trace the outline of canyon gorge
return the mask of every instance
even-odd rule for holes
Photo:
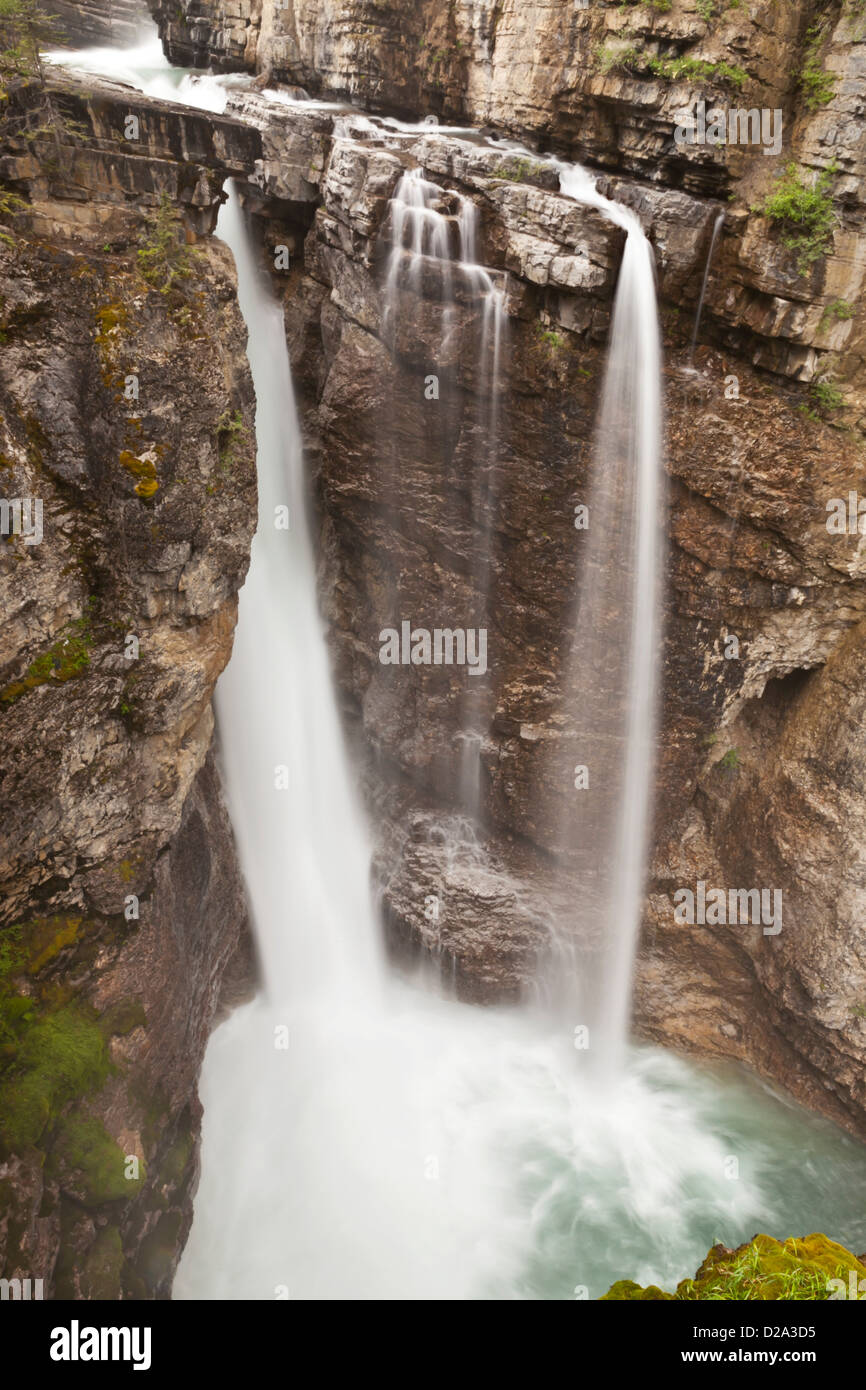
[[[255,469],[265,427],[250,315],[263,315],[246,246],[278,307],[292,377],[270,388],[297,421],[268,424],[309,484],[310,552],[278,592],[315,582],[337,708],[327,746],[346,740],[369,837],[375,916],[395,975],[438,981],[454,1020],[489,1016],[504,1048],[510,1011],[546,999],[562,971],[585,971],[604,934],[602,911],[585,884],[600,856],[587,829],[575,829],[576,770],[588,764],[586,688],[600,690],[595,725],[619,699],[613,653],[630,598],[613,587],[591,620],[611,641],[572,645],[600,558],[577,560],[628,444],[599,422],[631,253],[635,333],[647,344],[647,287],[655,276],[660,354],[659,491],[635,509],[650,529],[660,511],[659,572],[641,571],[662,611],[640,606],[629,641],[657,653],[628,698],[648,715],[646,878],[626,999],[648,1073],[685,1095],[682,1054],[733,1075],[738,1064],[817,1117],[815,1164],[847,1161],[852,1212],[866,1187],[866,854],[866,557],[858,507],[866,488],[866,8],[857,0],[417,0],[158,0],[64,4],[43,79],[4,79],[0,120],[0,470],[6,498],[41,500],[42,541],[5,527],[0,562],[3,851],[0,855],[0,1274],[43,1277],[51,1298],[168,1298],[190,1231],[200,1160],[199,1072],[214,1026],[244,1004],[211,1044],[223,1062],[275,961],[251,858],[268,834],[235,813],[261,709],[243,690],[280,695],[296,733],[316,712],[285,693],[316,639],[271,663],[277,636],[246,643],[246,687],[225,677],[249,571],[248,614],[265,612],[265,557],[250,559],[254,533],[303,532],[304,488],[266,490]],[[725,920],[677,921],[675,893],[715,884],[782,894],[781,931]],[[698,103],[782,114],[782,149],[677,138]],[[485,631],[484,675],[441,661],[382,662],[382,633]],[[331,872],[347,884],[345,915],[367,920],[355,857],[337,851]],[[344,774],[315,765],[307,789],[311,823],[351,814],[315,800]],[[597,1298],[615,1278],[656,1276],[616,1253],[586,1280]],[[574,1281],[562,1252],[559,1284],[514,1280],[530,1296],[559,1297]],[[192,1298],[208,1248],[194,1238],[179,1280]],[[567,1035],[587,1021],[579,1002],[563,1013]],[[303,816],[284,824],[288,844],[304,839]],[[620,399],[643,399],[625,366]],[[410,1045],[396,1024],[381,1052]],[[581,939],[562,939],[582,902]],[[373,980],[363,951],[348,972]],[[848,524],[827,524],[838,498]]]

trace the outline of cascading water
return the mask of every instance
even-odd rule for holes
[[[725,212],[720,212],[715,220],[696,313],[688,359],[689,368],[693,365],[699,330],[717,242],[725,221]]]
[[[591,1030],[589,1055],[609,1071],[623,1062],[627,1038],[634,957],[646,866],[660,661],[662,542],[662,454],[661,353],[652,251],[636,217],[628,210],[601,197],[584,169],[560,166],[561,192],[597,209],[627,232],[614,307],[609,352],[587,493],[588,527],[579,533],[576,628],[563,686],[565,707],[576,723],[578,766],[585,769],[582,786],[576,786],[561,838],[580,875],[580,898],[564,930],[594,944],[579,977],[558,982],[558,992]],[[572,781],[571,767],[556,772]]]
[[[260,519],[231,662],[217,693],[221,747],[233,824],[249,889],[265,982],[264,996],[233,1014],[211,1038],[199,1087],[204,1105],[202,1171],[192,1230],[175,1282],[175,1298],[567,1299],[597,1296],[619,1276],[668,1285],[694,1270],[716,1238],[735,1245],[761,1228],[783,1234],[825,1229],[856,1250],[866,1247],[866,1183],[860,1146],[733,1069],[706,1070],[650,1048],[632,1049],[613,1086],[593,1085],[578,1067],[570,1030],[545,1012],[462,1007],[396,979],[382,959],[367,895],[367,847],[331,692],[323,633],[317,614],[312,551],[305,527],[302,456],[281,313],[256,271],[256,255],[234,198],[218,227],[234,251],[258,402]],[[156,77],[194,105],[219,101],[217,79],[192,82],[163,63]],[[126,54],[120,57],[144,91],[158,80]],[[273,528],[273,506],[292,507],[291,533]],[[273,783],[276,767],[287,769],[286,791]],[[739,1179],[730,1179],[730,1155],[738,1157]],[[68,58],[86,68],[87,54]]]
[[[399,346],[401,334],[400,309],[407,292],[410,312],[415,311],[425,288],[442,303],[437,374],[470,370],[475,379],[477,418],[474,422],[471,479],[471,519],[479,540],[472,575],[477,604],[471,627],[485,627],[490,606],[492,514],[500,428],[501,374],[507,317],[505,286],[477,260],[478,209],[471,199],[426,180],[418,167],[402,175],[391,202],[390,221],[391,246],[384,293],[383,334],[393,353]],[[489,696],[479,682],[470,680],[463,700],[457,797],[463,809],[478,823],[481,812],[481,745]],[[480,306],[480,326],[465,342],[456,342],[459,303]],[[448,447],[446,431],[450,423],[447,419],[441,436],[443,449]]]

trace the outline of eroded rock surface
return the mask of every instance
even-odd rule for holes
[[[0,557],[0,710],[3,724],[0,961],[0,1268],[5,1277],[42,1278],[46,1297],[166,1297],[191,1217],[200,1114],[195,1083],[226,975],[236,983],[244,973],[246,909],[232,836],[212,759],[212,689],[229,656],[256,513],[252,389],[230,255],[220,243],[204,241],[182,253],[175,219],[185,207],[191,240],[200,210],[213,218],[225,169],[214,152],[219,127],[197,146],[194,126],[137,106],[156,144],[131,156],[109,154],[101,142],[123,117],[129,101],[107,87],[100,96],[55,95],[61,159],[51,135],[27,139],[22,121],[6,127],[2,171],[18,192],[0,243],[2,354],[0,361],[0,474],[4,499],[26,503],[23,530],[5,525]],[[137,252],[158,244],[158,226],[168,226],[178,259],[141,261]]]

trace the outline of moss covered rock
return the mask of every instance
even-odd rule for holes
[[[98,1119],[89,1116],[73,1115],[63,1120],[58,1137],[52,1148],[49,1164],[52,1174],[58,1178],[64,1190],[88,1207],[99,1206],[107,1202],[129,1200],[137,1194],[143,1183],[143,1163],[131,1165],[127,1156]]]
[[[0,1085],[0,1152],[18,1152],[36,1143],[50,1122],[54,1121],[63,1105],[70,1100],[98,1089],[109,1075],[110,1063],[106,1040],[96,1021],[95,1011],[73,1004],[38,1020],[29,1029]]]
[[[779,1241],[760,1233],[750,1242],[733,1250],[720,1244],[713,1247],[694,1277],[680,1282],[674,1295],[652,1286],[644,1288],[629,1280],[617,1281],[603,1297],[602,1301],[676,1300],[681,1301],[739,1301],[744,1300],[827,1301],[833,1292],[832,1280],[840,1279],[848,1287],[850,1272],[854,1272],[858,1281],[866,1278],[866,1264],[847,1249],[821,1234]]]

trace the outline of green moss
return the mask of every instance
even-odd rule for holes
[[[145,1009],[139,999],[130,998],[120,1001],[107,1010],[100,1019],[100,1026],[107,1037],[116,1036],[126,1036],[138,1027],[145,1027],[147,1022]]]
[[[26,970],[29,975],[36,975],[63,950],[77,943],[82,928],[83,918],[55,916],[50,918],[37,919],[28,925]]]
[[[29,995],[13,993],[4,990],[0,995],[0,1069],[14,1061],[17,1055],[23,1033],[34,1018],[36,1006],[34,999]]]
[[[175,1263],[181,1236],[182,1219],[180,1213],[172,1212],[161,1215],[154,1229],[142,1243],[137,1266],[148,1288],[152,1291],[165,1282],[170,1276]]]
[[[24,954],[21,942],[23,928],[19,923],[0,930],[0,980],[6,979],[20,967],[24,959]]]
[[[105,1036],[97,1023],[95,1012],[77,1004],[71,1004],[38,1019],[28,1028],[0,1085],[0,1150],[14,1153],[37,1143],[48,1126],[56,1121],[62,1107],[72,1099],[98,1089],[109,1075],[110,1064]]]
[[[106,1226],[98,1231],[94,1242],[86,1256],[80,1274],[80,1284],[81,1298],[88,1300],[116,1300],[120,1296],[124,1257],[120,1233],[116,1226]]]
[[[117,359],[119,347],[128,323],[128,311],[124,303],[118,300],[113,300],[99,306],[96,310],[96,329],[94,339],[100,358],[103,381],[107,387],[116,388],[120,383],[120,373]]]
[[[0,702],[5,705],[12,704],[31,690],[47,684],[61,684],[81,674],[90,665],[90,653],[93,640],[88,616],[83,616],[68,625],[64,632],[52,646],[33,661],[20,679],[12,682],[0,692]]]
[[[630,1301],[660,1299],[683,1301],[827,1301],[831,1294],[830,1280],[840,1279],[847,1285],[850,1271],[855,1271],[858,1281],[866,1275],[866,1267],[850,1251],[821,1234],[814,1234],[802,1239],[791,1238],[781,1243],[766,1235],[758,1235],[749,1243],[732,1250],[720,1245],[714,1246],[693,1279],[682,1280],[673,1295],[651,1286],[645,1289],[630,1281],[620,1281],[612,1286],[602,1301]]]
[[[144,1179],[144,1165],[140,1164],[139,1178],[125,1177],[126,1155],[97,1118],[75,1115],[61,1121],[52,1149],[49,1165],[51,1172],[59,1178],[65,1190],[87,1206],[98,1206],[107,1202],[128,1200],[141,1189]]]
[[[624,1280],[615,1283],[600,1301],[673,1301],[675,1296],[661,1290],[653,1285],[643,1288],[632,1281]]]
[[[231,473],[247,440],[247,432],[242,412],[237,408],[233,413],[225,410],[217,423],[219,465],[221,470],[225,475]]]
[[[566,342],[562,335],[540,323],[536,323],[535,332],[538,340],[552,355],[556,355],[566,346]]]

